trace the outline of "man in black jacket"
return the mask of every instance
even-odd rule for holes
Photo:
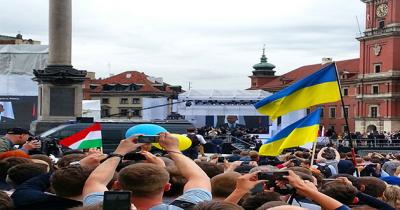
[[[86,180],[90,173],[89,170],[80,166],[69,166],[58,170],[53,173],[54,174],[49,173],[35,177],[25,182],[19,186],[11,196],[15,205],[16,210],[20,209],[39,210],[46,209],[59,210],[63,210],[74,207],[81,206],[82,204],[82,191]],[[53,194],[46,192],[50,187],[51,185],[56,194]]]

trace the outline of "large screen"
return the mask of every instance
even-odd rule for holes
[[[7,128],[20,127],[27,129],[31,128],[30,127],[30,123],[37,119],[37,104],[38,96],[0,96],[0,135],[5,135]]]

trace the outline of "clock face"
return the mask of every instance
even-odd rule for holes
[[[385,17],[387,15],[388,11],[388,5],[386,4],[382,4],[378,5],[376,9],[376,13],[377,17]]]

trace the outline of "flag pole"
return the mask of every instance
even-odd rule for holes
[[[312,154],[311,163],[310,161],[310,166],[311,168],[314,164],[315,158],[315,154],[317,142],[318,140],[317,141],[313,143]]]
[[[349,141],[349,144],[351,148],[352,158],[353,165],[356,166],[355,151],[355,150],[352,138],[350,132],[350,130],[348,120],[348,114],[345,110],[345,106],[343,98],[339,76],[338,69],[336,63],[337,62],[334,62],[336,74],[339,91],[341,100],[342,109],[343,115],[345,119],[346,126],[345,127],[345,132],[347,133]]]

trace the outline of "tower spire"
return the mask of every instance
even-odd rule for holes
[[[266,63],[267,61],[267,59],[265,55],[265,43],[263,46],[263,52],[262,56],[260,60],[261,60],[261,63]]]

